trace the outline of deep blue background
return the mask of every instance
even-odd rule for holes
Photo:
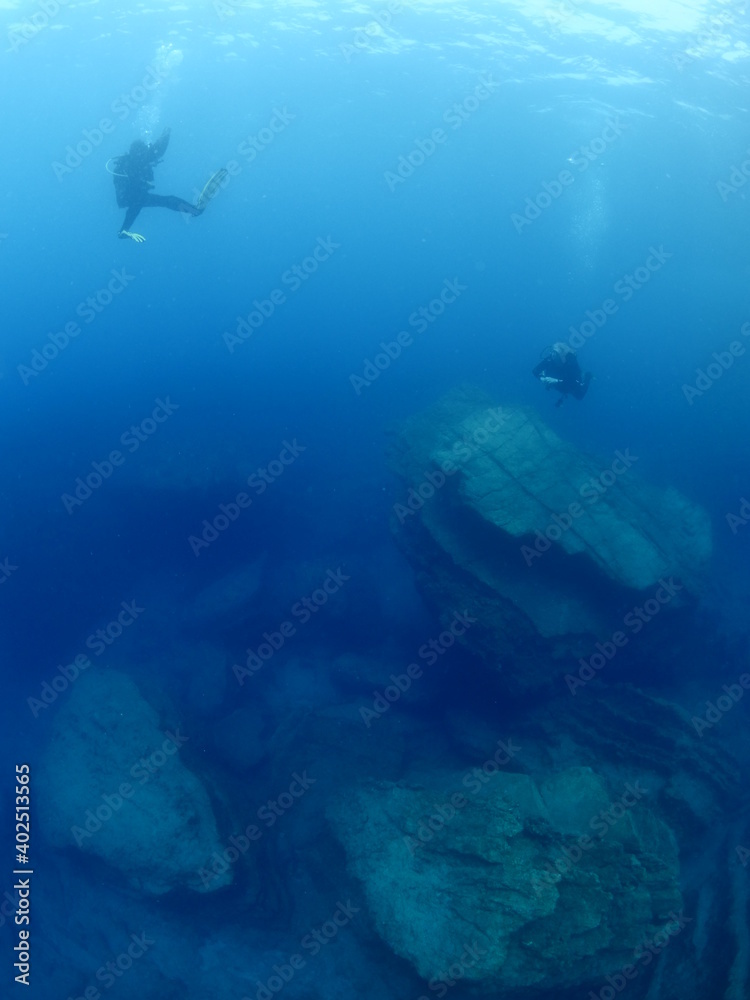
[[[480,384],[502,402],[537,405],[561,434],[608,461],[616,449],[631,448],[643,476],[678,487],[710,510],[716,533],[715,585],[738,600],[745,594],[749,528],[733,537],[724,518],[750,493],[747,406],[748,354],[690,407],[681,390],[748,321],[748,205],[744,188],[723,201],[716,187],[747,154],[746,60],[740,59],[743,28],[710,20],[723,6],[661,4],[659,17],[599,5],[595,24],[569,12],[557,27],[530,6],[474,5],[470,8],[400,10],[367,50],[344,52],[371,18],[342,9],[275,7],[271,13],[236,7],[223,19],[212,7],[140,14],[108,7],[65,8],[40,33],[13,48],[10,24],[38,9],[3,13],[8,48],[0,60],[5,132],[0,167],[0,264],[3,328],[1,557],[18,567],[0,588],[6,733],[15,757],[38,738],[24,699],[124,601],[166,585],[189,593],[255,556],[314,558],[336,550],[383,592],[401,584],[389,576],[399,562],[374,558],[389,545],[388,515],[401,490],[385,469],[385,429],[462,381]],[[229,535],[202,560],[194,559],[185,538],[229,493],[165,498],[110,481],[70,517],[59,499],[162,396],[181,407],[158,435],[194,433],[205,449],[228,440],[257,464],[275,458],[285,438],[300,440],[307,453]],[[174,131],[155,189],[193,198],[211,172],[235,158],[243,167],[199,221],[147,209],[134,227],[148,238],[142,245],[114,238],[122,220],[104,164],[138,137],[154,139],[166,124]],[[587,399],[559,409],[529,374],[541,351],[610,296],[621,303],[618,311],[581,351],[581,364],[597,375]],[[349,378],[453,277],[467,286],[460,299],[359,397]],[[221,335],[280,283],[281,275],[328,236],[341,246],[252,338],[229,354]],[[134,276],[127,289],[28,385],[17,372],[115,269]],[[565,168],[576,181],[520,235],[510,219]],[[392,192],[384,174],[441,124],[448,140]],[[113,116],[112,103],[137,87],[156,60],[174,63],[162,85],[122,122]],[[673,256],[627,304],[612,293],[617,280],[644,263],[654,245]],[[53,163],[108,116],[117,126],[75,169],[58,180]],[[613,119],[626,125],[620,137],[583,173],[568,161]],[[442,116],[488,76],[499,85],[457,131],[446,127]],[[294,119],[250,164],[236,151],[242,141],[268,124],[278,108]],[[145,461],[149,441],[127,463]]]

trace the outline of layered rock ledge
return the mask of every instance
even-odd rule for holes
[[[408,420],[392,437],[390,464],[406,484],[402,498],[394,507],[394,527],[399,543],[417,571],[420,588],[448,619],[455,609],[465,609],[478,620],[463,642],[497,667],[507,658],[518,667],[531,667],[543,660],[589,655],[596,641],[611,638],[619,629],[626,637],[640,630],[638,608],[649,600],[658,611],[685,606],[700,589],[703,570],[711,553],[711,529],[707,513],[674,489],[655,487],[638,477],[636,456],[620,449],[604,460],[593,459],[559,437],[531,410],[514,406],[495,407],[483,393],[469,388],[453,391],[428,410]]]

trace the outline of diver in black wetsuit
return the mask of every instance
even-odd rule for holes
[[[146,238],[129,230],[142,208],[161,207],[185,213],[190,216],[199,216],[203,212],[208,201],[215,193],[226,175],[224,170],[217,172],[206,185],[196,206],[176,196],[152,194],[150,189],[154,187],[153,169],[161,160],[169,143],[170,129],[165,128],[160,138],[150,145],[138,139],[132,143],[128,153],[113,159],[112,168],[106,167],[113,176],[118,206],[127,209],[124,221],[118,237],[122,239],[129,238],[140,244]]]
[[[579,400],[583,399],[586,394],[592,376],[590,372],[582,373],[575,351],[563,342],[558,342],[553,345],[550,353],[541,360],[533,370],[533,375],[547,385],[547,389],[554,389],[562,394],[556,403],[556,407],[561,406],[567,394]]]

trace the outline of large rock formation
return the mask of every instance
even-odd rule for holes
[[[328,810],[334,831],[345,848],[352,874],[361,881],[374,925],[384,941],[428,982],[458,980],[478,993],[502,992],[517,998],[599,983],[608,975],[637,964],[638,947],[659,933],[678,933],[680,899],[676,843],[668,827],[649,809],[647,793],[637,783],[610,790],[590,768],[571,768],[536,784],[528,775],[483,770],[484,784],[472,772],[449,776],[431,786],[383,783],[362,787]]]
[[[156,711],[144,700],[131,680],[119,672],[90,668],[76,681],[67,701],[57,711],[50,743],[38,775],[40,820],[45,837],[59,848],[75,847],[96,856],[120,871],[132,885],[147,894],[161,894],[178,887],[208,892],[200,873],[216,851],[222,851],[210,799],[201,781],[181,762],[181,751],[188,738],[181,730],[162,732]],[[210,882],[210,891],[232,881],[231,870]]]
[[[610,639],[618,630],[626,639],[644,626],[638,607],[649,601],[655,610],[683,605],[699,589],[702,569],[711,552],[710,524],[704,511],[672,489],[658,489],[641,480],[634,470],[638,457],[621,450],[601,461],[583,454],[557,436],[530,409],[496,406],[476,389],[455,390],[429,410],[409,420],[392,439],[391,464],[408,486],[400,502],[394,506],[396,536],[417,570],[420,587],[448,619],[455,609],[465,609],[478,620],[462,641],[497,667],[505,660],[530,682],[539,663],[554,658],[591,655],[596,640]]]

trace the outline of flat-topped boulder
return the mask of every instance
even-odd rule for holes
[[[519,653],[557,657],[585,655],[595,641],[622,627],[629,602],[655,601],[657,608],[681,606],[700,590],[702,573],[712,550],[710,522],[704,510],[672,488],[659,488],[643,480],[637,472],[638,457],[620,448],[601,460],[585,454],[551,430],[532,409],[510,406],[496,407],[483,393],[469,388],[454,391],[428,410],[410,419],[392,436],[391,464],[405,483],[404,495],[394,506],[394,531],[417,571],[421,588],[448,617],[449,609],[465,608],[477,619],[478,627],[467,632],[466,644],[496,660]]]

